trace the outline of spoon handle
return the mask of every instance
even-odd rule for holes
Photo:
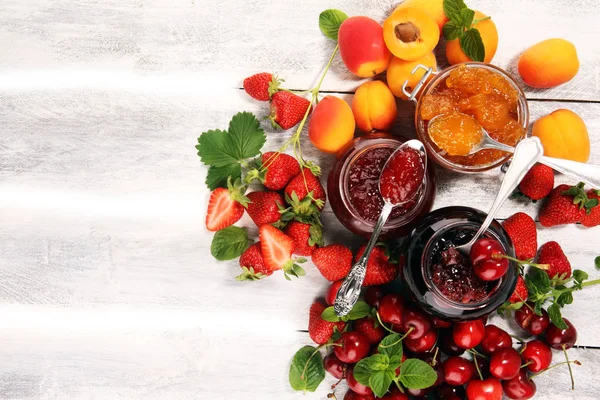
[[[586,183],[595,189],[600,189],[600,165],[589,164],[544,156],[540,160],[540,162],[562,173],[576,178]]]
[[[371,252],[378,240],[380,233],[394,206],[391,202],[385,201],[384,205],[371,237],[366,246],[364,253],[352,267],[348,275],[338,290],[334,305],[334,311],[339,316],[343,316],[348,314],[356,303],[360,294],[362,285],[366,272],[367,263]]]
[[[473,243],[486,231],[500,208],[505,201],[512,193],[524,176],[543,155],[543,148],[540,141],[537,137],[530,137],[520,141],[514,150],[514,154],[509,168],[505,175],[496,198],[485,220],[476,234],[471,241]]]

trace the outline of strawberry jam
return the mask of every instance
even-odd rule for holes
[[[381,179],[380,188],[382,196],[393,204],[402,204],[414,198],[423,183],[425,170],[423,160],[419,152],[411,148],[405,148],[394,153],[387,163],[381,174]]]

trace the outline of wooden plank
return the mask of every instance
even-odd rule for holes
[[[38,1],[7,0],[0,11],[0,40],[3,44],[4,56],[0,62],[0,70],[11,71],[10,80],[21,80],[35,87],[53,85],[67,71],[70,77],[70,83],[76,87],[95,83],[108,71],[133,71],[143,76],[161,75],[167,81],[187,76],[186,82],[202,82],[216,91],[224,87],[240,87],[242,79],[250,73],[267,70],[279,73],[292,88],[311,88],[333,49],[333,43],[322,36],[318,28],[318,14],[326,8],[339,8],[351,15],[366,14],[381,22],[399,2],[394,0],[363,1],[349,2],[339,0],[324,2],[316,0],[304,1],[301,8],[293,1],[275,3],[255,0],[242,4],[230,0],[217,2],[178,0],[79,2],[72,4]],[[600,10],[600,3],[592,0],[578,1],[576,7],[570,0],[559,0],[542,4],[538,1],[507,0],[500,3],[487,0],[470,0],[469,5],[492,16],[498,27],[500,39],[499,47],[493,63],[514,72],[518,55],[527,47],[549,37],[564,37],[576,44],[581,64],[580,72],[572,82],[551,90],[526,90],[530,98],[589,100],[600,101],[600,75],[597,66],[600,43],[592,38],[600,37],[600,28],[595,20]],[[338,58],[324,84],[324,90],[353,91],[361,81],[351,76]],[[440,53],[439,62],[445,65],[444,56]]]

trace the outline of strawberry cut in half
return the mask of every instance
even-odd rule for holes
[[[294,248],[294,243],[291,238],[278,229],[270,225],[262,225],[259,229],[259,234],[261,246],[261,252],[266,266],[270,271],[283,270],[286,279],[291,280],[290,275],[297,277],[305,275],[304,269],[295,263],[302,263],[307,260],[302,258],[295,260],[291,258]]]
[[[243,216],[244,208],[248,203],[248,199],[242,193],[242,185],[238,179],[233,186],[229,180],[228,184],[228,188],[217,188],[211,194],[209,201],[205,222],[206,228],[210,231],[218,231],[234,224]]]

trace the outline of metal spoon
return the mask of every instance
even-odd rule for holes
[[[521,140],[516,146],[511,164],[503,179],[500,189],[494,202],[486,218],[477,232],[470,241],[466,244],[456,247],[456,249],[468,256],[472,246],[479,237],[486,232],[503,203],[508,198],[525,175],[543,155],[543,148],[540,141],[537,137],[531,137]]]
[[[357,301],[360,294],[361,287],[365,277],[367,262],[371,252],[378,239],[381,231],[390,214],[395,207],[405,204],[415,198],[422,190],[423,182],[411,197],[407,197],[404,202],[394,203],[388,198],[383,198],[384,204],[380,215],[374,228],[373,232],[364,252],[360,259],[355,263],[339,289],[334,304],[334,310],[338,316],[346,315],[350,312]],[[381,177],[392,159],[400,152],[408,148],[415,150],[420,154],[424,170],[424,183],[426,178],[427,164],[427,155],[423,143],[418,140],[413,139],[406,142],[396,149],[388,159],[381,172],[379,182],[380,193],[381,191]]]
[[[559,172],[573,177],[584,182],[594,188],[600,188],[600,165],[590,164],[544,156],[538,161],[548,166]],[[481,130],[483,135],[482,140],[471,148],[469,155],[484,149],[495,149],[511,153],[515,152],[515,148],[511,146],[501,143],[493,139],[485,129],[481,126]],[[433,117],[429,122],[429,127],[440,121],[443,114]],[[474,118],[462,113],[458,113],[467,118]]]

